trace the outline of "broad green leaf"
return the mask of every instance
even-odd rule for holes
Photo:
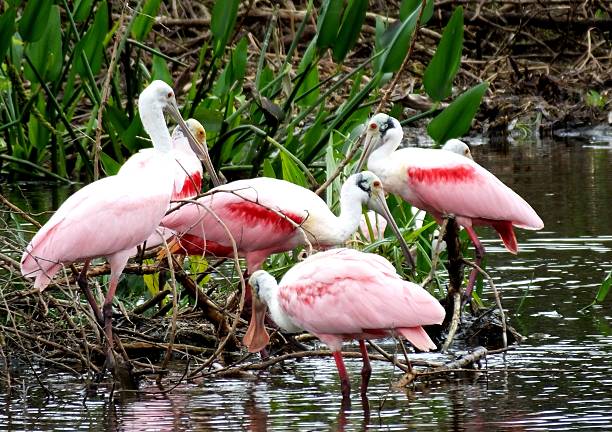
[[[599,303],[603,302],[606,298],[612,286],[612,270],[606,277],[602,283],[597,293],[596,298],[596,302]]]
[[[263,163],[263,176],[266,177],[272,178],[276,178],[276,174],[274,170],[273,166],[270,160],[269,159],[265,159]]]
[[[118,172],[122,165],[116,161],[110,156],[104,152],[100,152],[100,159],[104,171],[107,176],[114,175]]]
[[[221,0],[215,2],[212,13],[211,24],[211,29],[214,40],[214,54],[217,56],[222,53],[233,31],[236,21],[237,13],[239,4],[239,0]]]
[[[223,115],[224,114],[216,110],[212,110],[206,107],[204,103],[200,103],[196,109],[194,113],[194,118],[201,122],[207,132],[207,136],[210,133],[218,133],[221,129],[222,123],[224,119]]]
[[[322,50],[326,48],[334,46],[337,40],[338,30],[340,26],[340,22],[343,5],[343,0],[326,0],[323,6],[322,11],[317,20],[317,29],[316,46]]]
[[[88,75],[85,63],[82,56],[84,54],[94,75],[100,71],[103,59],[103,54],[104,46],[102,42],[105,38],[108,27],[108,9],[106,1],[102,1],[98,6],[92,25],[84,36],[79,42],[75,48],[75,61],[74,65],[78,74],[82,77],[87,77]]]
[[[422,0],[403,0],[400,6],[400,19],[403,21],[411,14],[416,10],[422,5]],[[423,12],[420,23],[421,26],[427,23],[433,15],[434,8],[434,4],[433,0],[426,0],[425,10]]]
[[[458,7],[453,14],[444,31],[436,51],[433,57],[425,71],[423,79],[423,85],[428,95],[435,101],[440,101],[451,95],[452,83],[460,65],[463,42],[463,11],[462,7]]]
[[[62,48],[62,40],[60,16],[60,10],[58,6],[53,6],[50,11],[46,24],[44,36],[39,40],[26,45],[25,50],[37,71],[45,82],[54,81],[58,78],[61,73],[63,63]],[[24,71],[27,78],[32,81],[37,81],[36,75],[32,72],[30,67],[27,64]]]
[[[161,0],[146,0],[141,10],[136,17],[132,26],[131,33],[132,36],[135,40],[142,41],[151,30],[156,16],[160,8]]]
[[[161,80],[165,82],[171,86],[173,85],[173,81],[172,76],[168,69],[167,64],[164,58],[161,57],[154,54],[152,62],[152,69],[151,80]]]
[[[282,166],[283,179],[290,182],[304,187],[308,187],[308,184],[304,175],[300,169],[295,163],[285,152],[281,152],[280,154]]]
[[[6,12],[0,16],[0,60],[3,59],[6,52],[11,45],[12,41],[12,37],[15,31],[15,21],[16,13],[15,9],[10,9],[6,10]]]
[[[234,49],[232,55],[231,62],[232,74],[232,81],[235,82],[242,83],[246,73],[247,61],[247,40],[244,36],[238,43]]]
[[[298,105],[307,107],[316,102],[319,96],[319,89],[312,91],[319,83],[319,78],[318,69],[316,64],[317,60],[316,47],[316,40],[313,40],[306,50],[297,70],[298,74],[304,73],[306,71],[310,68],[305,79],[300,86],[295,97],[298,101]],[[303,97],[303,95],[308,92],[308,95]]]
[[[368,8],[368,0],[354,0],[349,2],[344,14],[340,30],[333,46],[333,60],[338,63],[343,61],[347,54],[354,46],[360,33],[364,21],[366,16],[366,12]]]
[[[94,0],[78,0],[75,4],[72,14],[73,14],[73,19],[78,23],[83,22],[86,20],[90,13],[94,3]]]
[[[381,65],[381,72],[385,73],[392,72],[397,72],[400,68],[402,63],[408,52],[412,36],[413,35],[419,13],[418,8],[403,21],[397,30],[388,46],[386,53],[382,55]]]
[[[488,86],[488,82],[485,82],[473,87],[462,94],[458,97],[446,108],[431,121],[427,127],[428,134],[438,143],[442,144],[450,139],[463,136],[469,129],[480,104],[482,98],[486,91]]]
[[[47,0],[28,0],[19,23],[19,32],[23,40],[29,42],[34,42],[42,38],[45,32],[47,22],[53,1]]]

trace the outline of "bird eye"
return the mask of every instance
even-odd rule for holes
[[[172,98],[173,94],[173,92],[168,92],[166,96],[167,96],[168,99]]]
[[[381,186],[381,182],[377,180],[376,181],[375,180],[373,184],[374,186],[375,187],[379,187]]]
[[[465,155],[469,154],[469,150],[466,149],[464,152]]]
[[[371,128],[369,129],[376,130],[378,126],[377,125],[376,123],[371,123],[369,127]]]

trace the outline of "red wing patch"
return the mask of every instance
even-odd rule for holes
[[[200,172],[194,172],[185,178],[185,180],[180,190],[175,190],[172,198],[173,200],[182,199],[193,197],[199,194],[201,190],[202,177]]]
[[[244,224],[259,224],[276,226],[279,231],[289,233],[294,231],[295,227],[287,218],[299,225],[304,221],[301,216],[287,212],[281,212],[286,218],[281,216],[276,212],[269,209],[259,204],[247,201],[241,202],[231,203],[227,205],[227,210],[242,220]]]
[[[410,167],[408,170],[408,176],[412,182],[436,184],[434,183],[456,183],[469,181],[474,179],[475,170],[472,166],[466,165],[461,165],[451,168],[426,168]]]
[[[204,254],[220,257],[233,257],[233,250],[231,246],[227,246],[211,241],[206,241],[200,237],[188,234],[184,234],[179,241],[181,249],[181,252],[187,255],[200,255]]]

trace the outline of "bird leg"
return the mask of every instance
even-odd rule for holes
[[[334,351],[333,356],[336,363],[341,384],[341,390],[343,398],[342,405],[345,406],[350,407],[350,383],[346,369],[343,360],[342,355],[340,351]]]
[[[89,267],[90,260],[88,259],[84,261],[84,265],[76,280],[78,285],[84,294],[88,301],[91,307],[95,317],[99,324],[103,325],[104,321],[98,305],[95,299],[91,290],[89,289],[87,277],[87,271]]]
[[[472,227],[465,227],[468,234],[474,246],[475,250],[475,262],[478,267],[480,267],[485,252],[485,248],[479,240],[477,235]],[[464,297],[466,301],[470,299],[475,282],[478,275],[478,271],[476,268],[472,268],[468,279],[468,283],[466,288]]]
[[[362,378],[361,389],[361,394],[362,398],[366,396],[368,386],[371,375],[371,371],[372,371],[368,353],[364,339],[359,339],[359,345],[363,361],[363,364],[361,374]]]
[[[109,289],[105,298],[102,309],[104,321],[104,329],[107,340],[107,366],[110,370],[114,370],[115,363],[113,347],[112,314],[112,304],[118,282],[118,276],[112,275],[110,282]]]

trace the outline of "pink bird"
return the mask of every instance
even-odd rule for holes
[[[253,290],[253,304],[251,320],[243,341],[251,353],[259,351],[268,344],[269,338],[264,323],[267,305],[273,321],[281,328],[290,333],[308,331],[325,343],[333,353],[340,377],[343,400],[349,400],[350,384],[341,353],[342,340],[358,339],[363,361],[361,395],[365,396],[371,372],[370,362],[364,340],[386,337],[395,333],[400,334],[420,350],[428,351],[437,347],[421,326],[443,323],[445,311],[438,301],[419,285],[402,280],[389,261],[379,255],[341,248],[318,253],[297,264],[286,273],[279,284],[269,273],[260,270],[254,273],[249,280]]]
[[[192,198],[201,192],[203,169],[198,155],[203,153],[198,150],[198,154],[192,149],[191,144],[181,127],[177,126],[174,130],[171,137],[172,146],[168,153],[168,157],[175,160],[174,169],[174,187],[172,199],[176,200]],[[139,172],[147,167],[151,160],[155,158],[158,151],[154,148],[147,148],[141,150],[130,158],[123,164],[118,173],[120,176],[129,172]],[[196,119],[188,119],[185,123],[189,131],[195,138],[200,148],[206,147],[206,133],[204,127]]]
[[[155,231],[168,208],[175,189],[175,159],[171,156],[172,142],[164,118],[164,110],[168,111],[179,123],[186,127],[180,115],[172,88],[163,82],[154,80],[139,96],[139,111],[145,131],[150,135],[154,149],[148,152],[147,163],[119,174],[98,180],[84,187],[69,197],[27,245],[21,260],[21,270],[23,275],[29,278],[35,278],[34,287],[41,291],[46,288],[56,273],[66,264],[81,260],[86,261],[79,279],[79,284],[85,293],[99,321],[103,322],[108,342],[108,355],[109,367],[113,366],[112,345],[112,302],[119,278],[134,248],[145,240]],[[111,267],[110,283],[101,314],[87,286],[86,277],[90,259],[105,256]]]
[[[195,198],[201,192],[202,186],[203,169],[199,158],[192,148],[190,142],[183,132],[182,128],[177,125],[172,134],[172,148],[168,157],[175,159],[174,170],[174,188],[172,196],[172,201]],[[153,148],[147,148],[132,156],[121,168],[118,174],[124,174],[133,170],[142,170],[157,151]],[[206,132],[201,123],[194,119],[187,119],[186,123],[188,130],[202,148],[206,148]],[[163,244],[163,239],[169,240],[175,233],[171,230],[161,226],[145,241],[145,246],[149,248]],[[176,206],[179,204],[170,204],[168,211]],[[132,255],[137,254],[135,249]]]
[[[335,216],[324,201],[312,191],[286,181],[263,177],[237,181],[212,189],[209,194],[198,199],[198,204],[186,204],[164,218],[162,225],[182,235],[172,251],[192,255],[208,254],[220,257],[233,257],[232,243],[227,231],[217,218],[223,222],[235,241],[239,256],[246,258],[248,274],[258,269],[269,255],[294,249],[309,242],[316,248],[326,248],[344,243],[357,230],[363,205],[367,205],[390,220],[396,235],[402,237],[387,208],[380,179],[369,171],[350,176],[342,186],[340,202],[340,216]]]
[[[498,233],[508,251],[514,254],[518,253],[518,246],[513,226],[536,231],[544,227],[542,220],[528,203],[484,168],[469,158],[447,151],[419,148],[404,148],[396,151],[403,137],[403,131],[398,120],[383,113],[375,114],[369,121],[366,133],[366,144],[358,166],[359,170],[366,159],[369,168],[381,178],[386,191],[399,195],[411,204],[432,214],[440,224],[443,217],[453,215],[456,219],[457,223],[465,228],[476,249],[476,263],[480,265],[485,250],[474,231],[474,226],[485,225],[493,227]],[[469,298],[478,272],[474,268],[470,275],[465,295]]]

